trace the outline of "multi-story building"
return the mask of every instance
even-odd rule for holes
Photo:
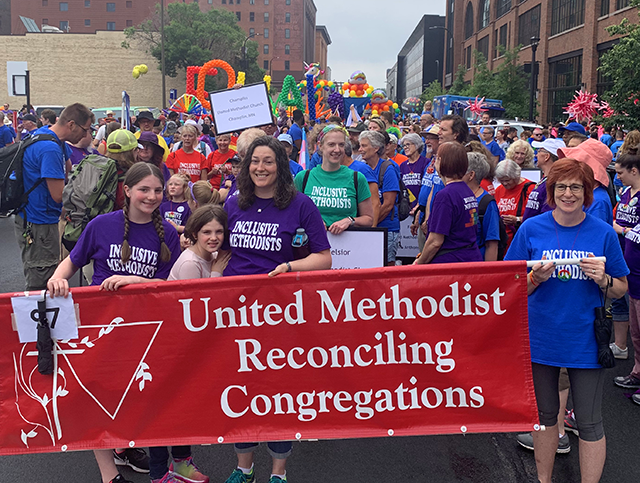
[[[472,81],[474,74],[474,51],[480,51],[487,60],[489,69],[497,67],[501,61],[500,46],[510,49],[520,45],[520,62],[525,64],[525,70],[530,72],[532,59],[532,39],[539,39],[536,52],[537,76],[535,84],[540,123],[567,119],[562,111],[577,90],[582,88],[590,92],[603,93],[610,84],[597,70],[603,53],[616,44],[617,38],[609,35],[605,30],[607,26],[618,24],[624,18],[637,18],[637,9],[629,6],[629,0],[447,0],[447,45],[445,54],[446,62],[444,78],[445,87],[450,86],[458,66],[463,65],[467,69],[465,80]]]
[[[404,98],[419,96],[427,85],[433,81],[442,78],[444,44],[445,40],[445,17],[434,15],[424,15],[398,54],[397,62],[391,70],[395,78],[395,83],[389,83],[389,71],[387,71],[387,83],[396,88],[394,93],[387,92],[388,96],[400,103]]]
[[[275,85],[281,82],[287,74],[292,74],[297,79],[301,79],[304,72],[304,62],[310,63],[314,61],[316,34],[316,7],[313,0],[199,0],[200,8],[204,11],[214,8],[226,9],[236,13],[240,27],[258,43],[259,54],[258,65],[271,74]],[[158,0],[0,0],[0,34],[25,34],[27,29],[21,17],[33,19],[37,26],[48,25],[56,27],[64,32],[77,33],[94,33],[100,30],[123,30],[128,27],[138,25],[154,13]]]
[[[328,47],[332,42],[327,29],[325,25],[316,26],[315,45],[315,51],[314,62],[319,63],[324,72],[321,78],[331,80],[331,70],[328,64]]]

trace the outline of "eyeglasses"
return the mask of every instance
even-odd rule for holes
[[[542,133],[533,133],[533,136],[539,137],[537,136],[542,136]]]
[[[571,193],[576,194],[578,194],[583,191],[584,187],[583,185],[579,184],[573,184],[569,185],[561,184],[556,184],[555,187],[555,191],[558,193],[562,193],[566,192],[567,188],[570,189]]]
[[[79,124],[74,122],[74,124],[77,126],[81,129],[82,129],[85,134],[86,135],[90,128],[85,128]]]

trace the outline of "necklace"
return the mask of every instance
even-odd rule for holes
[[[568,282],[572,278],[570,270],[566,266],[563,268],[559,268],[557,277],[560,281],[564,282]],[[559,251],[562,250],[560,245],[559,236],[557,228],[558,223],[555,218],[555,210],[551,213],[554,220],[554,226],[556,234],[557,242]],[[586,216],[583,212],[583,218],[579,225],[578,230],[575,237],[572,245],[570,250],[572,252],[580,232],[582,224]]]
[[[268,199],[270,200],[262,207],[256,209],[257,213],[262,213],[262,211],[266,209],[272,204],[273,204],[273,198]],[[261,198],[256,198],[265,201],[267,201]]]

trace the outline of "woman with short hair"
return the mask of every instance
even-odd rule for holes
[[[411,133],[404,136],[401,140],[402,146],[408,159],[400,165],[401,179],[414,198],[410,205],[412,209],[417,205],[419,195],[422,183],[422,179],[429,162],[422,154],[424,143],[422,137],[414,133]]]
[[[521,223],[528,198],[536,183],[521,177],[521,168],[516,162],[510,159],[506,159],[497,165],[495,175],[500,184],[495,190],[495,198],[503,221],[506,227],[509,245]]]

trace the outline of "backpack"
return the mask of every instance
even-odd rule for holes
[[[398,217],[400,221],[404,221],[409,215],[411,209],[411,205],[409,192],[400,176],[399,181],[399,186],[400,190],[395,205],[398,209]],[[385,171],[390,165],[395,162],[388,160],[382,163],[379,173],[378,186],[382,188]],[[395,214],[393,210],[391,213],[391,220],[393,220]]]
[[[99,155],[89,155],[74,167],[69,180],[63,191],[63,205],[66,212],[66,222],[62,242],[70,252],[88,223],[98,215],[108,213],[114,209],[119,178],[117,165],[115,160]]]
[[[500,238],[498,242],[498,261],[503,260],[505,255],[508,243],[508,235],[506,230],[506,226],[500,217],[498,217],[499,223],[499,234]],[[487,192],[480,200],[478,206],[479,223],[482,229],[484,217],[489,204],[493,201],[495,201],[494,197]]]
[[[11,214],[15,214],[23,210],[27,203],[29,194],[35,190],[44,180],[43,178],[38,179],[30,189],[26,193],[24,189],[23,170],[23,159],[26,148],[39,141],[46,140],[53,141],[62,147],[55,136],[47,134],[38,134],[0,149],[0,212]]]

